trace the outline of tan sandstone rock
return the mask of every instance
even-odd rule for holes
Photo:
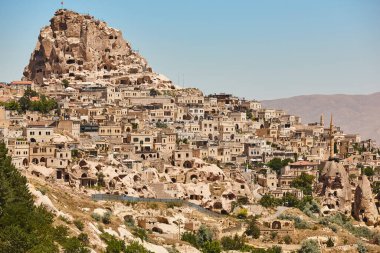
[[[82,15],[72,11],[64,9],[59,9],[50,21],[50,25],[41,29],[36,47],[31,56],[28,66],[25,67],[24,74],[24,79],[31,80],[40,85],[52,83],[60,83],[59,80],[66,79],[71,83],[76,82],[91,82],[130,85],[145,85],[157,88],[173,88],[171,81],[164,76],[153,72],[147,61],[131,48],[130,44],[124,40],[121,31],[110,27],[105,22],[94,19],[91,15]]]
[[[377,225],[379,221],[379,214],[377,209],[375,203],[372,192],[370,183],[366,175],[364,175],[359,178],[359,181],[355,191],[355,195],[353,209],[353,216],[357,219],[363,221],[368,225]]]

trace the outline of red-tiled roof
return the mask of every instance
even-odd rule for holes
[[[294,166],[314,166],[319,164],[317,163],[306,161],[296,161],[298,162],[290,163],[289,164],[289,165]]]
[[[31,85],[32,83],[32,81],[13,81],[12,80],[11,85]]]

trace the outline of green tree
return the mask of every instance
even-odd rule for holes
[[[70,84],[68,80],[67,79],[64,79],[64,81],[63,79],[61,83],[64,87],[65,88],[69,87]]]
[[[371,177],[374,176],[375,173],[372,167],[365,167],[363,171],[363,174],[367,176],[367,177]]]
[[[224,250],[242,250],[245,245],[245,240],[244,236],[239,236],[236,234],[235,233],[234,237],[226,236],[222,237],[221,240],[221,244]]]
[[[262,206],[267,208],[270,207],[275,207],[281,204],[281,200],[277,199],[270,195],[266,194],[260,199],[259,204],[262,205]]]
[[[296,178],[291,182],[291,186],[298,189],[302,190],[305,195],[311,195],[312,193],[312,185],[315,177],[312,175],[307,174],[305,173],[301,173],[301,175]]]
[[[282,168],[286,166],[290,163],[294,161],[293,160],[288,158],[283,160],[282,160],[279,158],[273,158],[272,160],[267,163],[267,166],[271,168],[279,174]]]
[[[260,230],[258,226],[255,218],[251,218],[248,222],[248,225],[246,230],[245,233],[247,236],[251,236],[256,239],[260,237]]]
[[[278,173],[279,173],[281,169],[283,166],[282,160],[279,158],[273,158],[269,163],[268,161],[267,166],[271,168]]]
[[[300,202],[297,197],[290,193],[287,193],[282,197],[281,202],[282,200],[282,205],[289,207],[296,207],[298,206]]]
[[[203,225],[202,224],[197,232],[197,244],[201,246],[202,247],[205,243],[213,240],[213,232],[207,227]]]

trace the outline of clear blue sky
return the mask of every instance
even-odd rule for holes
[[[64,7],[83,13],[88,13],[123,31],[124,37],[145,57],[156,72],[163,73],[177,83],[180,75],[180,85],[184,74],[186,87],[200,87],[205,93],[228,92],[247,98],[267,99],[307,94],[324,94],[337,93],[360,94],[380,91],[380,0],[320,0],[316,1],[298,0],[263,0],[259,1],[247,0],[149,0],[65,0]],[[24,0],[10,1],[0,0],[0,26],[1,30],[0,51],[0,80],[7,81],[21,78],[24,67],[28,62],[31,53],[35,46],[40,27],[48,24],[56,9],[60,7],[60,1],[50,0]]]

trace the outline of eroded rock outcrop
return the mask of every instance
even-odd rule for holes
[[[355,193],[353,209],[353,216],[357,219],[363,221],[368,225],[377,225],[379,221],[379,215],[373,196],[371,188],[370,182],[367,177],[364,175],[359,178],[358,184],[356,188]]]
[[[173,87],[170,80],[164,76],[153,72],[146,60],[133,50],[128,42],[123,39],[121,31],[110,27],[105,22],[94,19],[91,15],[82,15],[72,11],[60,9],[50,21],[50,25],[41,29],[36,47],[31,56],[29,64],[24,71],[24,79],[33,81],[37,84],[50,84],[66,78],[72,82],[76,81],[121,84],[126,85],[148,85],[157,88],[169,88]]]
[[[338,212],[347,215],[351,215],[351,204],[352,198],[351,187],[348,174],[343,165],[334,161],[327,161],[323,169],[321,174],[320,180],[323,184],[321,193],[322,197],[322,207],[321,211],[323,215],[328,215],[333,214]]]

